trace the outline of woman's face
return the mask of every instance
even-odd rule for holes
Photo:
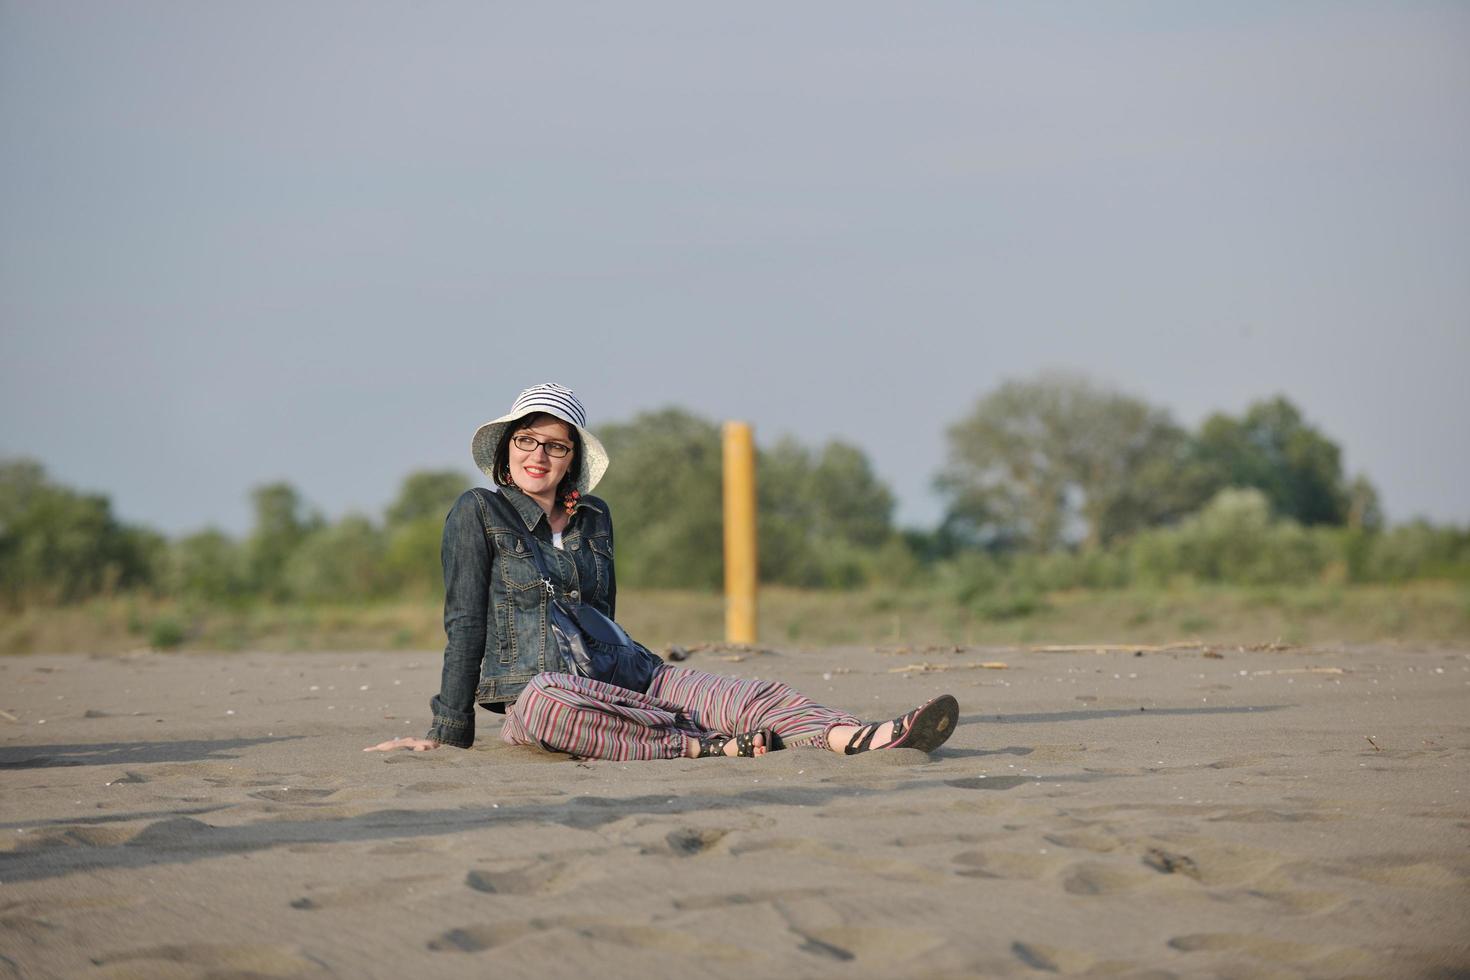
[[[520,490],[533,497],[543,497],[554,494],[558,485],[573,463],[575,454],[570,427],[565,423],[550,417],[544,417],[528,425],[519,427],[512,432],[508,448],[509,467],[512,481]],[[557,459],[547,452],[547,443],[568,447],[570,451]],[[517,445],[517,437],[528,436],[540,443],[528,451]]]

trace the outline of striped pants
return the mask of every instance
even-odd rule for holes
[[[534,678],[506,713],[501,739],[512,744],[535,746],[580,757],[624,761],[679,758],[686,754],[686,738],[715,734],[730,735],[759,730],[773,731],[787,747],[827,748],[827,734],[834,726],[859,724],[855,716],[818,704],[784,684],[772,681],[738,679],[665,664],[657,669],[647,694],[564,673],[543,673]]]

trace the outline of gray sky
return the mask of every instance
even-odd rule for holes
[[[410,469],[451,465],[470,472],[469,435],[530,383],[558,379],[583,395],[593,426],[673,403],[714,419],[749,418],[763,443],[788,432],[811,444],[836,436],[861,445],[899,497],[902,522],[929,524],[941,511],[929,483],[945,458],[944,430],[1001,380],[1047,369],[1076,370],[1167,407],[1186,425],[1282,391],[1380,487],[1390,517],[1470,522],[1470,8],[1460,3],[658,4],[0,2],[0,455],[34,455],[66,484],[109,492],[122,516],[174,533],[211,524],[245,530],[250,485],[286,478],[330,515],[382,508]]]

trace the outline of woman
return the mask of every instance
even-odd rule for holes
[[[523,390],[509,413],[480,427],[472,440],[472,456],[496,487],[463,493],[447,517],[441,555],[445,581],[446,646],[439,694],[432,699],[433,725],[425,738],[401,737],[365,749],[426,751],[445,745],[467,748],[474,744],[475,704],[505,715],[502,739],[586,758],[633,760],[722,755],[756,757],[778,748],[815,747],[848,754],[898,746],[933,751],[951,735],[959,713],[956,699],[945,694],[891,721],[864,724],[846,712],[822,706],[779,682],[737,679],[665,664],[650,653],[618,674],[632,679],[623,687],[564,672],[548,633],[545,589],[530,547],[536,547],[560,594],[614,617],[616,596],[612,527],[607,504],[589,494],[609,464],[603,445],[585,427],[585,410],[572,391],[554,383]]]

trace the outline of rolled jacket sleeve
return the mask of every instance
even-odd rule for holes
[[[432,699],[433,722],[427,737],[451,746],[468,748],[473,745],[475,730],[474,697],[486,644],[491,554],[474,495],[468,491],[457,500],[446,520],[441,546],[441,558],[445,588],[444,624],[447,638],[439,694]]]

